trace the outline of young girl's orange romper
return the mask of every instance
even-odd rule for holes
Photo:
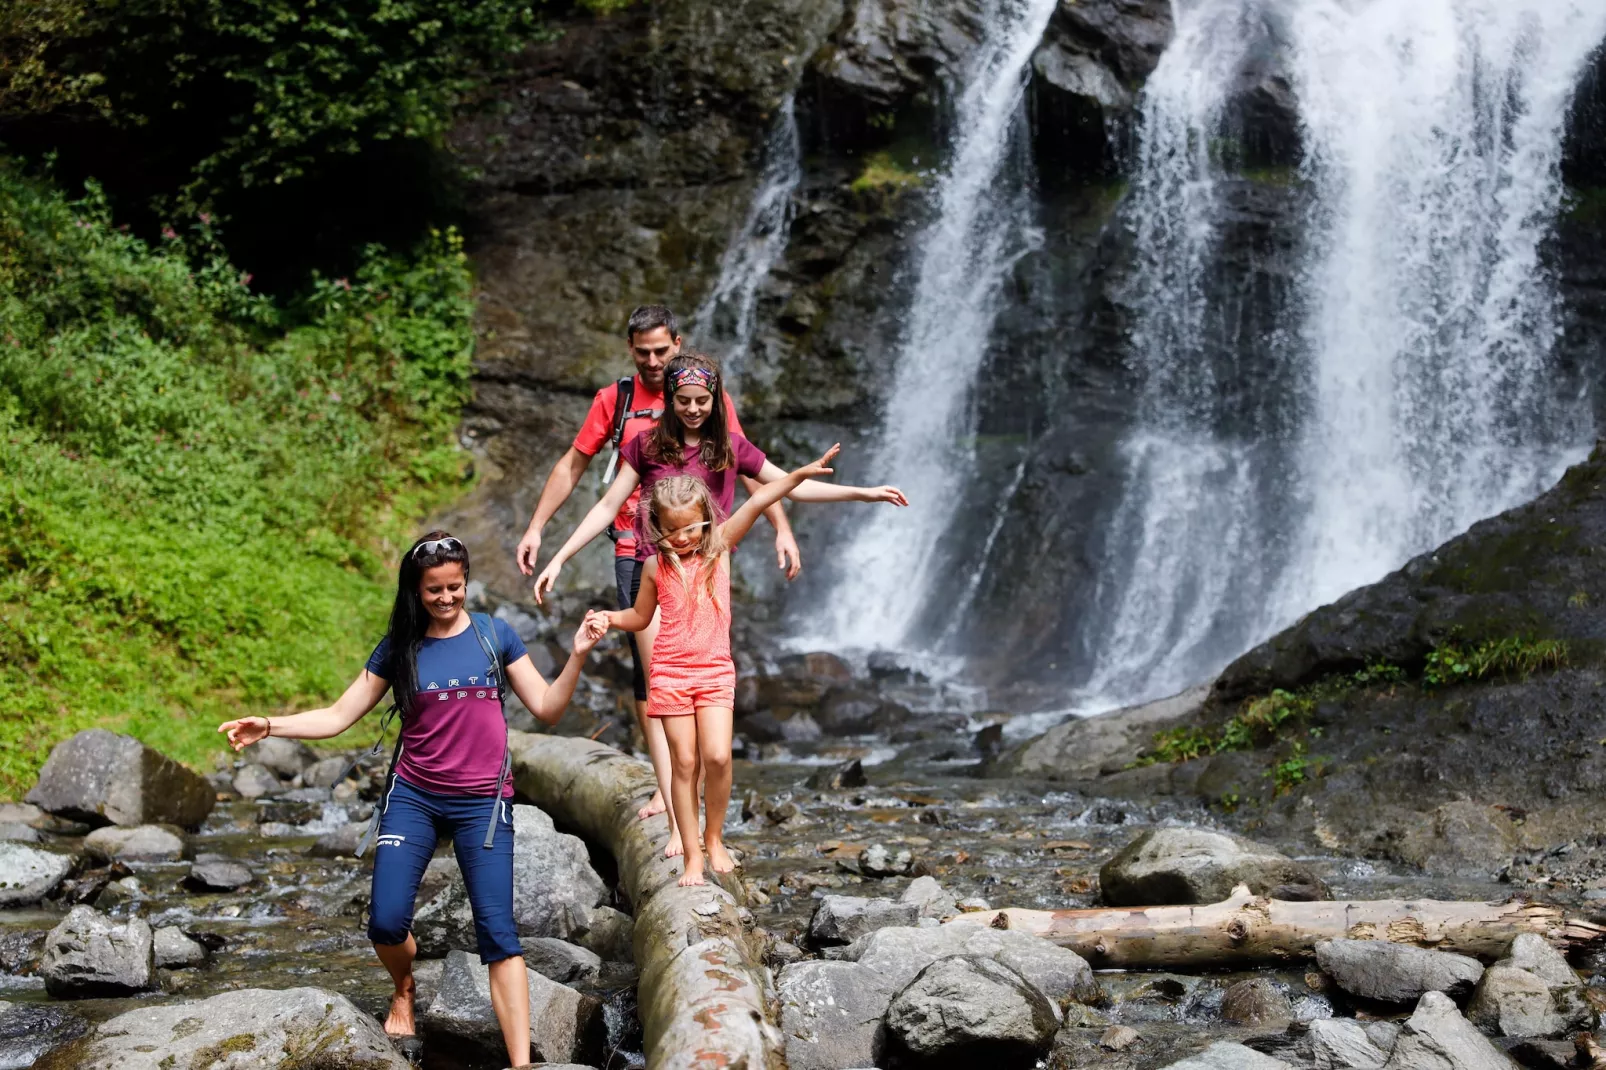
[[[679,570],[670,555],[660,555],[657,579],[660,630],[653,646],[650,663],[648,716],[661,717],[691,715],[700,705],[733,708],[736,674],[730,648],[731,605],[728,555],[722,555],[712,564],[695,554],[681,560]],[[717,569],[714,599],[709,599],[702,570],[711,567]]]

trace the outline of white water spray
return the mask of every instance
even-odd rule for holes
[[[887,395],[880,443],[864,470],[872,481],[899,484],[912,502],[906,510],[880,506],[855,518],[855,529],[837,564],[839,578],[821,615],[826,641],[845,647],[897,647],[916,622],[936,573],[934,553],[959,505],[958,497],[972,467],[970,392],[991,336],[1001,284],[1013,264],[1039,241],[1027,166],[1011,167],[1010,150],[1023,126],[1023,93],[1027,64],[1055,7],[1055,0],[992,0],[983,16],[984,38],[962,82],[955,107],[953,156],[936,189],[937,216],[919,240],[919,270],[891,390]]]

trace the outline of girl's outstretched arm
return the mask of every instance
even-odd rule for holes
[[[658,571],[658,562],[655,557],[644,563],[638,595],[634,605],[630,610],[603,612],[594,612],[596,617],[605,620],[607,626],[634,632],[642,631],[649,625],[657,608],[656,576]]]
[[[810,479],[798,485],[788,496],[794,502],[885,502],[899,506],[908,506],[907,498],[898,488],[888,485],[873,487],[854,486],[820,482]],[[766,484],[785,477],[787,473],[773,462],[765,461],[757,480]]]
[[[639,474],[628,462],[621,460],[618,471],[613,482],[602,497],[588,512],[580,524],[537,578],[534,585],[534,596],[537,604],[543,604],[544,594],[553,588],[564,563],[596,537],[606,530],[639,482]]]
[[[321,739],[334,737],[348,729],[376,706],[390,686],[388,681],[364,669],[336,702],[329,707],[292,715],[275,717],[253,716],[230,721],[219,726],[218,731],[226,734],[230,747],[238,751],[271,735],[294,739]]]
[[[586,658],[606,630],[594,623],[589,616],[574,635],[570,656],[561,672],[549,686],[527,655],[506,666],[507,683],[536,718],[548,725],[555,725],[561,718],[571,699]]]
[[[755,493],[728,519],[720,527],[722,539],[731,548],[737,545],[764,511],[787,495],[806,479],[831,474],[830,463],[840,451],[840,443],[834,445],[818,460],[793,471],[772,482],[768,482]]]

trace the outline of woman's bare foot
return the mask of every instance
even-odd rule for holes
[[[668,844],[665,849],[664,854],[666,858],[671,858],[679,856],[684,853],[683,843],[678,829],[672,831]]]
[[[414,998],[416,991],[416,984],[410,974],[404,983],[397,987],[392,997],[388,1016],[384,1024],[384,1029],[387,1034],[394,1037],[412,1037],[416,1032],[414,1013]]]
[[[638,810],[638,819],[643,821],[658,814],[665,812],[666,807],[662,791],[654,793],[650,801]]]
[[[735,863],[720,840],[707,839],[706,850],[710,868],[717,874],[731,873],[735,868]]]
[[[694,862],[689,861],[686,866],[685,872],[678,882],[680,886],[701,886],[705,884],[703,868],[700,861]]]

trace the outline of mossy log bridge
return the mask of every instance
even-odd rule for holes
[[[1523,932],[1537,933],[1566,953],[1598,946],[1606,939],[1606,928],[1545,904],[1515,900],[1494,903],[1423,900],[1292,902],[1255,896],[1240,884],[1226,901],[1208,905],[1059,910],[1011,909],[970,913],[949,920],[950,925],[989,926],[1033,933],[1078,953],[1096,968],[1185,970],[1284,963],[1313,958],[1315,944],[1326,939],[1379,939],[1472,956],[1489,962],[1506,955],[1513,939]]]
[[[620,887],[634,910],[634,954],[639,971],[638,1008],[644,1031],[647,1065],[655,1070],[785,1070],[784,1047],[779,1029],[768,1014],[762,970],[739,917],[742,892],[739,880],[725,879],[734,892],[716,884],[680,888],[681,862],[664,858],[669,828],[663,815],[641,821],[636,813],[657,788],[650,766],[611,747],[584,739],[512,732],[510,738],[516,788],[560,824],[607,848],[617,863]]]

